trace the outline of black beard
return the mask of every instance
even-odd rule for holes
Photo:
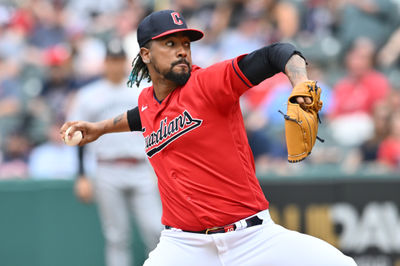
[[[173,82],[179,86],[182,86],[186,84],[189,79],[191,75],[191,68],[188,69],[190,70],[186,73],[176,73],[171,70],[164,75],[165,78]]]

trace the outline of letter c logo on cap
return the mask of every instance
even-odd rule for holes
[[[174,22],[174,24],[178,25],[182,25],[183,23],[183,22],[180,17],[180,14],[177,12],[172,12],[171,15]]]

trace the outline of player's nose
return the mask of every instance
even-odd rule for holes
[[[178,47],[177,56],[180,58],[186,58],[188,54],[184,46],[182,45],[180,45],[179,49]]]

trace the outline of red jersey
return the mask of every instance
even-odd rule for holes
[[[388,137],[383,141],[379,147],[378,152],[378,160],[392,167],[400,167],[400,142],[399,140],[392,137]]]
[[[360,112],[371,114],[375,103],[385,98],[390,91],[389,83],[386,77],[377,71],[371,70],[371,71],[358,80],[356,81],[348,77],[338,82],[333,91],[333,103],[331,115],[334,117],[351,113]]]
[[[139,97],[139,110],[146,146],[146,152],[158,178],[158,185],[163,208],[162,224],[177,228],[194,231],[229,224],[268,208],[268,202],[265,198],[255,174],[254,160],[248,142],[238,98],[252,85],[243,74],[237,64],[241,57],[233,59],[221,62],[204,69],[193,65],[191,76],[185,85],[173,90],[160,104],[154,96],[153,87],[149,87],[143,90]]]

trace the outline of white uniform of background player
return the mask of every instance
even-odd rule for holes
[[[150,251],[157,245],[161,229],[161,207],[157,190],[155,176],[145,158],[143,135],[139,132],[126,133],[110,134],[87,146],[84,148],[94,153],[97,160],[97,170],[92,182],[94,190],[94,196],[97,203],[106,244],[105,250],[107,266],[132,266],[131,257],[132,252],[130,248],[131,225],[129,217],[132,213],[138,225],[140,233]],[[125,54],[117,41],[108,45],[105,63],[105,77],[82,88],[78,92],[68,117],[69,120],[76,120],[99,121],[116,116],[138,105],[137,99],[140,92],[139,88],[128,88],[126,84],[126,76],[125,69],[126,65]],[[78,180],[76,188],[78,194],[85,201],[90,197],[91,191],[90,183],[87,178],[82,177]]]

